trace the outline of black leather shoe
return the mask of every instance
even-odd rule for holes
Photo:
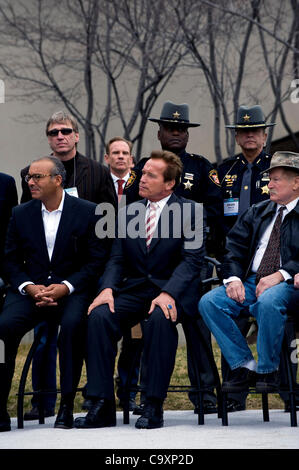
[[[242,411],[246,409],[246,408],[245,404],[243,404],[236,400],[231,398],[228,398],[226,402],[227,410],[227,412],[233,412]]]
[[[83,403],[81,407],[82,411],[83,410],[89,411],[91,408],[93,403],[91,399],[88,399],[86,398]]]
[[[239,367],[231,371],[230,378],[228,381],[223,382],[222,387],[222,392],[236,392],[247,391],[250,387],[254,387],[256,382],[256,374],[255,372],[243,367]]]
[[[129,401],[129,411],[134,411],[137,407],[137,405],[134,398],[131,398]],[[124,402],[120,400],[119,403],[119,407],[123,409],[124,407]]]
[[[163,401],[158,399],[148,399],[145,404],[143,414],[138,419],[135,424],[135,427],[139,429],[152,429],[159,428],[163,427],[164,423],[163,418]]]
[[[54,428],[69,429],[73,428],[73,408],[66,404],[61,404],[54,424]]]
[[[91,408],[85,417],[80,417],[75,419],[74,424],[75,428],[96,428],[116,426],[116,416],[115,401],[103,399],[93,400],[93,404]]]
[[[31,411],[25,413],[24,416],[24,421],[37,420],[39,419],[39,412],[37,407],[32,407]],[[53,410],[49,410],[45,409],[44,412],[44,417],[48,417],[55,416],[55,411]]]
[[[273,371],[273,372],[266,374],[257,374],[256,389],[258,393],[272,392],[276,392],[279,390],[280,380],[280,376],[278,371]]]
[[[134,410],[133,411],[133,415],[142,415],[144,411],[145,403],[146,402],[141,402],[138,406],[136,403],[136,406]]]
[[[10,418],[7,412],[0,414],[0,432],[4,432],[12,430],[11,429],[11,425]]]
[[[203,402],[204,408],[204,414],[213,414],[218,412],[216,404],[213,401],[209,400],[204,400],[204,404]],[[198,414],[199,410],[198,406],[196,406],[193,413]]]

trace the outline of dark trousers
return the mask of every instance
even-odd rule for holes
[[[22,295],[9,289],[5,301],[2,313],[0,315],[0,339],[4,341],[5,351],[5,360],[4,364],[0,364],[0,409],[5,409],[11,385],[15,364],[15,360],[19,344],[24,335],[42,321],[47,321],[51,324],[60,322],[61,326],[58,342],[59,352],[60,378],[62,396],[67,397],[73,397],[81,375],[83,356],[86,334],[86,313],[89,302],[89,297],[85,294],[73,294],[62,299],[57,307],[39,308],[35,307],[34,301],[31,297]]]
[[[213,367],[216,371],[216,365],[214,361],[211,339],[211,333],[200,316],[196,321],[196,325],[194,325],[194,319],[190,317],[182,324],[185,336],[187,349],[187,355],[188,373],[190,382],[194,387],[198,382],[196,378],[197,370],[200,378],[201,387],[206,389],[204,396],[204,400],[209,400],[216,404],[216,397],[214,391],[216,387],[216,379]],[[189,397],[192,403],[196,406],[198,406],[198,396],[195,392],[190,392]]]
[[[36,335],[38,331],[42,330],[43,332],[40,343],[34,355],[32,363],[32,385],[34,392],[41,389],[52,390],[57,390],[56,380],[57,345],[58,328],[58,324],[49,324],[49,322],[44,322],[34,328],[34,335]],[[43,396],[43,401],[44,409],[51,411],[55,409],[57,393],[48,393]],[[38,399],[37,395],[33,395],[31,402],[33,407],[38,407]]]
[[[118,371],[118,376],[116,380],[117,388],[116,393],[121,402],[124,398],[125,388],[129,374],[131,370],[132,364],[135,363],[130,386],[135,387],[138,385],[140,366],[143,338],[131,338],[131,329],[130,329],[124,333],[117,367]],[[134,400],[138,391],[130,390],[130,398]]]
[[[238,317],[233,319],[237,325],[244,337],[246,337],[250,327],[248,316],[244,313]],[[227,362],[221,353],[221,365],[222,377],[222,381],[229,381],[231,377],[232,372]],[[228,393],[227,396],[235,400],[240,404],[245,406],[248,393],[243,391],[243,392]]]
[[[115,362],[117,351],[117,344],[126,330],[145,318],[143,359],[147,368],[146,379],[146,397],[153,397],[164,400],[167,394],[168,387],[175,363],[175,358],[178,341],[178,335],[176,324],[166,319],[161,309],[157,306],[151,314],[147,315],[152,300],[161,292],[154,286],[137,288],[132,292],[121,293],[115,299],[115,313],[111,313],[107,304],[95,308],[88,317],[87,350],[87,373],[88,377],[87,396],[114,400],[114,387],[113,378]],[[183,315],[181,309],[177,305],[179,322]]]

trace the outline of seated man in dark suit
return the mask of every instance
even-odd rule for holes
[[[93,405],[88,414],[75,420],[75,427],[83,428],[115,426],[116,419],[113,377],[117,344],[126,329],[146,319],[144,331],[144,360],[147,368],[146,381],[146,402],[143,413],[136,422],[136,428],[158,428],[163,426],[163,404],[174,367],[178,336],[176,324],[184,319],[187,314],[197,314],[195,307],[199,294],[199,276],[204,256],[202,205],[177,196],[173,192],[181,177],[182,165],[180,159],[173,153],[166,151],[155,151],[144,166],[140,183],[140,194],[144,199],[130,205],[119,211],[118,235],[113,244],[111,255],[103,276],[100,293],[89,307],[88,314],[87,368],[88,380],[87,394],[93,400]],[[137,225],[134,216],[137,211],[139,215]]]
[[[0,431],[10,431],[10,420],[7,410],[7,402],[14,370],[14,364],[19,343],[25,333],[42,321],[60,322],[61,326],[59,340],[61,384],[61,403],[54,427],[63,428],[71,428],[73,424],[73,402],[76,388],[80,379],[85,338],[86,312],[98,278],[102,272],[107,254],[104,244],[95,235],[95,204],[66,194],[63,189],[65,170],[60,160],[55,157],[45,157],[31,163],[26,179],[32,195],[32,200],[13,209],[12,217],[7,233],[4,264],[4,272],[11,286],[8,291],[0,318],[0,338],[5,344],[5,363],[0,363]]]

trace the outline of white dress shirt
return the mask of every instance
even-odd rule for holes
[[[170,195],[158,201],[154,201],[157,205],[155,221],[154,230],[155,230],[160,217],[162,211],[167,202],[171,196],[171,193]],[[150,207],[150,202],[152,201],[148,201],[146,206],[145,221],[146,224],[147,219],[149,215]]]
[[[122,180],[124,180],[123,186],[123,190],[130,176],[130,172],[129,172],[123,177],[119,177],[110,172],[114,185],[115,189],[116,195],[118,195],[118,185],[117,181],[121,179]]]
[[[61,201],[58,208],[53,211],[48,211],[43,202],[41,206],[42,218],[44,227],[45,235],[46,242],[49,259],[51,260],[55,244],[56,237],[60,221],[64,203],[65,197],[65,193],[63,190]],[[24,286],[35,283],[28,281],[21,284],[18,289],[19,289],[20,293],[25,294]],[[64,280],[63,283],[66,284],[71,294],[74,290],[74,288],[68,281]]]
[[[267,246],[277,215],[281,205],[277,204],[276,212],[271,222],[266,229],[259,241],[256,252],[253,259],[251,270],[254,273],[256,273],[260,264]],[[299,198],[297,198],[286,205],[285,206],[285,210],[283,211],[282,220],[283,222],[284,217],[292,210],[294,209],[298,202]],[[222,280],[225,286],[230,282],[237,280],[241,280],[236,276],[232,276],[227,279]],[[292,276],[284,270],[280,269],[279,268],[279,272],[283,275],[285,281],[292,278]]]

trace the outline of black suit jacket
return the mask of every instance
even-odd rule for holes
[[[1,215],[0,231],[0,278],[2,275],[2,265],[4,252],[5,240],[6,233],[8,225],[12,210],[12,208],[18,204],[18,199],[16,186],[14,178],[11,176],[0,172],[0,217]]]
[[[47,248],[41,210],[41,201],[33,200],[15,207],[13,211],[7,234],[5,251],[4,268],[7,279],[13,288],[17,289],[23,282],[31,281],[37,284],[47,285],[67,280],[73,285],[76,291],[80,291],[94,287],[97,279],[103,270],[107,255],[104,243],[96,237],[95,232],[96,217],[95,212],[96,204],[66,194],[51,261],[49,258]]]
[[[158,236],[152,239],[149,252],[147,252],[146,243],[144,236],[132,238],[121,233],[115,240],[112,247],[111,254],[104,273],[101,284],[101,290],[107,287],[112,288],[116,293],[134,289],[143,284],[154,284],[161,291],[168,292],[183,308],[186,314],[197,314],[197,304],[199,297],[200,272],[203,263],[204,249],[204,243],[186,246],[191,239],[184,230],[183,215],[183,205],[188,204],[190,211],[190,227],[193,231],[195,227],[195,208],[199,208],[199,204],[172,194],[167,204],[168,208],[172,203],[176,203],[180,213],[175,215],[170,210],[169,227],[169,238]],[[119,222],[123,228],[127,228],[135,216],[129,214],[137,204],[141,204],[144,209],[147,201],[143,199],[137,203],[131,204],[120,211]],[[178,217],[181,217],[180,231],[179,236],[173,232],[174,221],[178,222]],[[161,231],[161,224],[164,208],[161,214],[156,231],[157,236]],[[144,224],[144,219],[142,215],[140,224]],[[126,224],[122,223],[126,216]]]
[[[96,161],[86,157],[77,152],[75,158],[75,182],[74,179],[74,174],[70,175],[69,181],[66,187],[73,187],[74,183],[77,188],[79,197],[98,204],[102,202],[110,202],[117,208],[117,200],[115,196],[115,191],[112,179],[108,168]],[[28,166],[21,170],[22,186],[22,191],[21,201],[22,203],[31,200],[31,194],[28,185],[24,179],[30,167]]]

